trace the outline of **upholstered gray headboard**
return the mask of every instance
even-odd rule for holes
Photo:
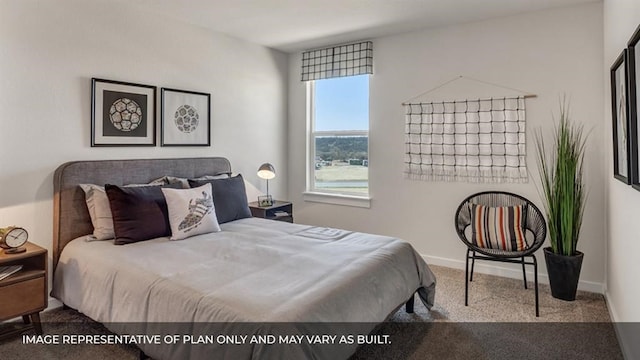
[[[87,208],[84,193],[78,185],[83,184],[106,184],[123,185],[135,183],[145,183],[166,175],[189,178],[227,173],[231,174],[231,166],[228,159],[220,157],[203,158],[150,159],[130,160],[75,161],[62,164],[54,171],[54,215],[53,238],[53,264],[55,269],[61,252],[68,242],[80,236],[90,234],[94,231]]]

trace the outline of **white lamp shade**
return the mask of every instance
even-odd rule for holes
[[[275,178],[275,170],[273,166],[269,163],[263,163],[259,168],[257,174],[260,178],[268,180]]]

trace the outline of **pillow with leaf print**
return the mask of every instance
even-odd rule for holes
[[[213,199],[211,184],[208,183],[200,187],[187,189],[177,189],[163,188],[162,191],[165,197],[167,205],[171,232],[170,240],[179,240],[201,234],[221,231],[216,215]]]

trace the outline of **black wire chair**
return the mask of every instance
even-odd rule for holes
[[[459,206],[455,214],[455,226],[458,236],[467,247],[465,274],[465,306],[468,306],[468,285],[473,279],[475,260],[486,260],[522,264],[524,286],[527,290],[527,283],[525,265],[533,265],[534,269],[535,297],[536,318],[539,314],[538,278],[537,261],[534,252],[540,248],[546,237],[546,223],[540,210],[531,202],[522,196],[511,193],[498,191],[488,191],[474,194],[466,198]],[[471,204],[476,204],[491,207],[526,205],[523,228],[526,244],[524,251],[508,251],[497,249],[492,249],[480,247],[473,243],[470,227],[472,223]],[[471,271],[469,274],[469,260],[471,260]],[[530,262],[524,258],[531,258]]]

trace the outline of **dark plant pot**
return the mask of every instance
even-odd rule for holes
[[[547,268],[552,296],[559,299],[570,301],[575,300],[580,273],[584,255],[582,252],[576,251],[576,255],[572,256],[567,256],[553,253],[549,246],[544,249],[545,260]]]

